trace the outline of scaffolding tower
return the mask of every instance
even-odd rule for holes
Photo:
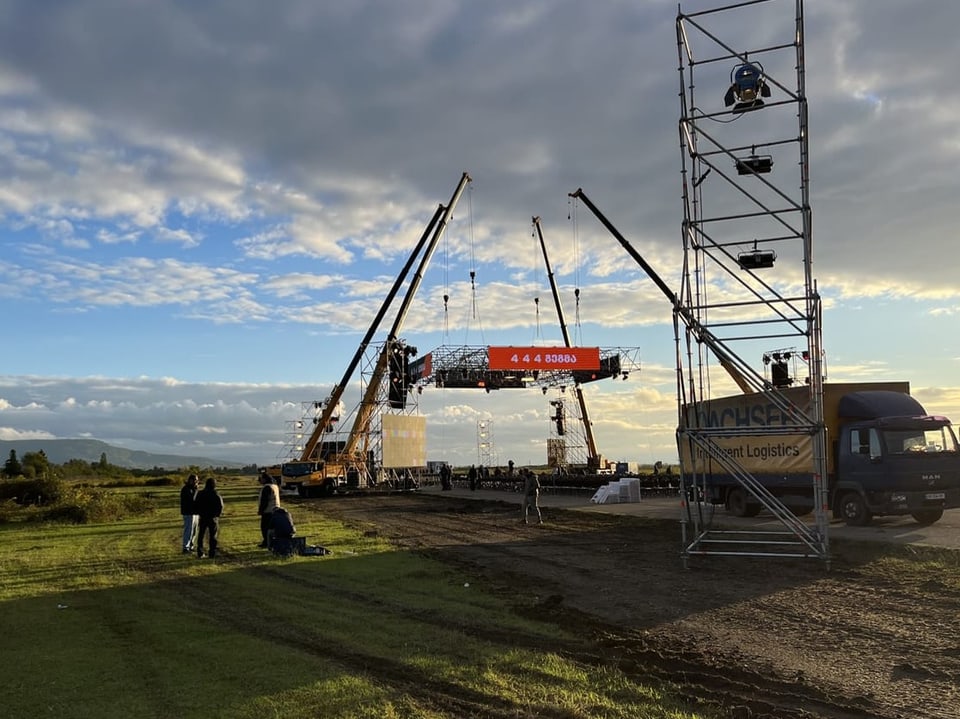
[[[547,465],[562,475],[579,472],[594,471],[599,468],[592,465],[587,434],[587,424],[590,420],[582,415],[581,404],[573,393],[566,393],[566,386],[561,385],[555,389],[554,398],[549,401],[550,410],[549,419],[551,425],[547,451]]]
[[[383,466],[383,415],[388,414],[419,415],[419,394],[409,382],[400,389],[406,395],[401,407],[397,407],[396,398],[391,398],[390,382],[378,382],[376,392],[370,399],[374,406],[367,408],[370,420],[356,439],[358,455],[366,459],[355,467],[361,486],[373,486],[400,480],[396,469]],[[331,412],[325,412],[331,397],[322,400],[301,402],[301,415],[297,420],[286,420],[284,445],[278,458],[282,461],[298,462],[303,452],[305,440],[324,416],[328,416],[328,424],[322,431],[320,443],[324,454],[330,450],[342,451],[350,439],[357,415],[362,406],[358,403],[347,413],[341,400]],[[365,396],[367,387],[377,377],[377,364],[381,358],[385,343],[370,343],[359,360],[360,377],[359,394]]]
[[[487,467],[487,468],[499,465],[499,462],[493,435],[493,421],[488,419],[477,421],[477,446],[478,450],[477,461],[479,466]]]
[[[676,24],[680,79],[680,141],[683,208],[682,239],[684,256],[681,287],[675,307],[679,425],[678,434],[685,511],[682,525],[684,562],[692,555],[762,555],[814,557],[829,561],[820,301],[814,279],[809,176],[807,101],[805,90],[803,0],[751,0],[699,12],[678,12]],[[813,524],[805,523],[751,473],[731,446],[770,446],[786,439],[803,446],[811,458],[810,477],[814,499]],[[735,478],[740,498],[750,497],[782,522],[782,532],[730,532],[714,527],[710,505],[703,503],[713,473]],[[757,400],[776,408],[784,423],[775,425],[720,426],[710,418],[710,400],[735,392],[756,393]],[[773,356],[803,356],[807,377],[790,376],[788,363],[769,364]],[[790,401],[782,390],[794,383],[808,387],[803,406]]]

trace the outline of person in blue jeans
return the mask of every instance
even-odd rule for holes
[[[208,555],[211,559],[216,557],[218,547],[219,519],[222,514],[224,506],[223,498],[217,491],[215,478],[211,477],[206,480],[204,489],[196,495],[194,507],[199,519],[198,537],[196,545],[198,558],[204,558],[203,548],[205,534],[209,537],[208,548]]]
[[[182,546],[182,553],[187,554],[193,551],[198,529],[198,518],[194,508],[195,499],[198,489],[199,480],[197,474],[190,474],[180,491],[180,509],[183,521]]]

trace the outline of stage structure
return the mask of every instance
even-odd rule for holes
[[[546,397],[550,392],[549,405],[550,433],[547,450],[547,464],[564,472],[596,470],[600,459],[592,439],[592,431],[584,414],[581,389],[583,385],[603,380],[626,381],[632,373],[635,378],[640,370],[639,348],[617,348],[542,346],[533,347],[487,346],[442,346],[410,363],[408,381],[418,395],[427,388],[483,390],[488,393],[501,390],[539,389]]]
[[[814,557],[829,561],[823,392],[821,305],[812,271],[813,249],[809,187],[809,135],[805,81],[803,0],[754,0],[696,12],[679,12],[676,23],[680,81],[679,133],[683,200],[682,236],[684,264],[676,306],[679,418],[678,438],[684,491],[691,499],[704,495],[712,473],[735,477],[740,489],[781,521],[783,531],[747,534],[720,531],[712,524],[712,506],[693,501],[683,523],[684,557],[713,554]],[[811,457],[810,478],[814,501],[813,524],[801,520],[751,474],[735,453],[724,450],[724,440],[741,437],[743,446],[778,446],[789,437],[805,443]],[[739,426],[714,426],[709,418],[710,400],[738,391],[757,394],[756,402],[776,409],[777,423],[744,422]],[[802,407],[790,402],[781,390],[794,384],[807,385],[807,403]],[[788,359],[802,356],[806,376],[792,375]]]
[[[679,292],[674,292],[580,188],[570,196],[586,205],[649,276],[673,307],[677,346],[678,442],[682,476],[684,562],[692,555],[740,555],[819,558],[829,563],[825,437],[823,414],[823,362],[820,300],[812,273],[812,242],[802,0],[752,0],[701,12],[679,13],[676,23],[681,87],[680,147],[684,215],[682,225],[683,259]],[[781,456],[784,449],[809,458],[814,522],[805,523],[748,470],[743,460]],[[712,491],[721,486],[713,477],[739,485],[725,500],[732,511],[736,501],[755,501],[777,518],[784,530],[769,532],[723,532],[713,525]],[[737,415],[711,410],[711,403],[738,391],[763,411]],[[807,387],[801,407],[790,400],[782,390],[798,382]],[[808,376],[789,376],[799,348]],[[758,27],[769,44],[756,47]],[[730,440],[738,440],[743,451],[729,451]]]
[[[420,389],[430,386],[441,388],[480,389],[488,392],[505,389],[539,388],[545,395],[549,389],[584,384],[605,379],[624,380],[640,369],[639,348],[528,347],[462,346],[441,346],[409,363],[409,382]]]

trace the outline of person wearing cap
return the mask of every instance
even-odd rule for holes
[[[196,545],[198,559],[204,557],[203,547],[205,534],[209,534],[209,546],[208,555],[211,559],[216,557],[218,545],[219,519],[223,512],[224,504],[223,497],[216,491],[216,478],[208,477],[204,489],[197,493],[195,500],[195,510],[199,517],[198,537]]]
[[[260,528],[262,536],[262,541],[259,545],[260,548],[267,548],[269,543],[268,538],[273,512],[280,507],[280,501],[279,488],[268,474],[261,472],[260,479],[262,486],[259,495],[258,514],[260,517]]]
[[[193,551],[198,529],[198,516],[195,512],[194,503],[198,488],[199,477],[195,474],[190,474],[186,480],[180,492],[180,508],[183,521],[182,544],[182,553],[187,554]]]

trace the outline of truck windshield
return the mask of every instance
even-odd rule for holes
[[[317,463],[313,462],[290,462],[282,464],[282,476],[290,478],[295,478],[311,474],[317,469]]]
[[[883,431],[884,442],[890,454],[908,454],[957,452],[957,441],[950,425],[944,425],[939,427],[925,429],[919,428],[906,430],[900,429],[891,429]]]

